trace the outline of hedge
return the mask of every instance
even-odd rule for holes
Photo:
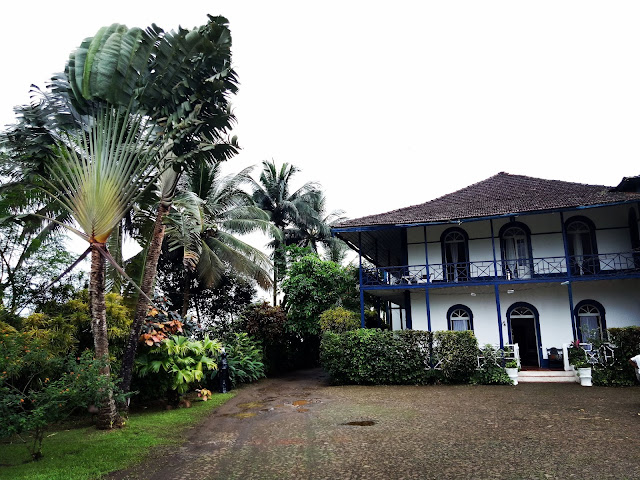
[[[408,330],[391,332],[375,329],[361,329],[337,334],[328,332],[323,335],[320,351],[320,360],[323,367],[330,375],[335,384],[426,384],[438,382],[453,383],[465,383],[469,381],[477,366],[478,343],[471,331],[457,332],[448,331],[434,332]]]
[[[633,367],[629,364],[628,360],[634,356],[640,354],[640,327],[635,326],[620,328],[608,328],[609,340],[615,347],[613,361],[606,364],[593,365],[593,380],[595,385],[608,386],[629,386],[637,384],[635,373]]]

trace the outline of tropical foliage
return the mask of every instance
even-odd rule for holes
[[[286,271],[286,258],[284,248],[288,244],[287,237],[288,229],[296,225],[306,225],[309,230],[320,227],[317,213],[313,206],[318,205],[319,190],[315,183],[308,182],[292,192],[291,180],[299,171],[295,166],[284,163],[279,169],[273,161],[263,161],[259,181],[252,181],[253,199],[258,207],[269,214],[270,222],[281,232],[277,237],[273,237],[269,245],[273,252],[274,273],[273,278],[273,304],[276,305],[278,291],[277,287],[278,281],[282,279]],[[296,243],[294,238],[289,237],[290,243]]]
[[[310,253],[300,255],[300,251],[294,250],[293,259],[298,258],[291,263],[287,276],[282,285],[286,300],[285,305],[289,321],[288,326],[289,330],[303,336],[316,335],[320,334],[319,317],[322,312],[336,306],[343,306],[353,308],[359,304],[359,297],[357,293],[353,275],[349,267],[343,267],[333,262],[321,260],[316,254]]]
[[[140,375],[144,376],[150,373],[156,373],[163,371],[169,374],[172,380],[171,389],[180,394],[184,394],[195,384],[203,380],[206,372],[218,369],[217,358],[221,352],[222,344],[218,341],[207,337],[199,341],[191,340],[184,336],[173,335],[158,346],[151,348],[148,353],[139,356],[137,363]]]
[[[279,232],[270,224],[268,214],[255,206],[249,195],[239,187],[249,181],[250,167],[235,175],[220,177],[220,163],[212,166],[203,163],[189,170],[181,191],[174,200],[173,209],[167,217],[166,239],[169,253],[179,251],[182,257],[184,282],[183,293],[183,316],[188,312],[191,277],[195,276],[198,283],[207,288],[219,285],[225,272],[230,269],[256,281],[261,287],[267,289],[272,286],[269,276],[270,262],[263,253],[240,239],[237,235],[260,231],[278,236]]]

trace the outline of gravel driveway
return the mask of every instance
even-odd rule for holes
[[[162,455],[153,453],[150,461],[134,469],[114,474],[111,479],[427,479],[469,478],[544,479],[550,478],[603,479],[640,479],[640,388],[588,388],[573,384],[521,384],[515,387],[499,386],[329,386],[321,370],[308,370],[286,377],[266,380],[241,388],[235,398],[215,411],[201,426],[191,431],[182,447]]]

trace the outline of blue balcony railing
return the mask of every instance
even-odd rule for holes
[[[533,279],[583,277],[601,277],[640,273],[640,254],[636,252],[624,252],[593,255],[575,255],[569,257],[569,271],[567,267],[567,257],[563,256],[534,258],[511,260],[500,260],[495,263],[491,260],[425,265],[413,265],[373,268],[363,268],[363,286],[390,286],[407,284],[448,283],[452,284],[485,282],[493,280],[510,281],[525,281]]]

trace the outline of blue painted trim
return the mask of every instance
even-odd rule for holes
[[[408,290],[404,292],[405,308],[406,321],[405,323],[406,329],[412,330],[412,326],[411,303],[410,293]]]
[[[565,253],[565,257],[567,277],[569,280],[567,287],[571,321],[574,340],[578,339],[577,338],[577,331],[573,305],[572,280],[572,271],[569,252],[567,232],[566,229],[566,224],[563,212],[560,212],[560,217],[562,230],[562,234]]]
[[[496,279],[498,278],[497,261],[495,247],[495,239],[494,230],[493,219],[490,219],[491,238],[492,244],[493,263],[494,265],[494,275]]]
[[[470,330],[472,331],[474,330],[473,323],[473,315],[472,311],[468,306],[461,304],[455,304],[449,308],[446,315],[447,319],[447,324],[448,330],[452,330],[451,319],[451,315],[453,311],[461,309],[465,311],[469,315],[470,323],[469,321]]]
[[[467,232],[464,229],[457,227],[451,227],[443,231],[440,237],[441,250],[442,264],[446,264],[444,274],[445,278],[449,276],[449,266],[456,265],[453,269],[457,270],[457,264],[468,264],[470,260],[469,253],[469,237]],[[445,239],[449,234],[455,232],[460,233],[464,238],[464,242],[465,260],[458,259],[458,262],[454,263],[447,260],[446,255],[446,246]],[[469,277],[469,270],[467,265],[465,277]]]
[[[576,331],[578,340],[582,343],[582,333],[579,327],[579,319],[578,312],[580,308],[584,305],[589,304],[594,305],[598,309],[600,316],[600,327],[603,335],[606,339],[608,336],[606,324],[606,312],[604,306],[599,302],[595,300],[591,299],[586,299],[577,303],[574,308],[574,313],[576,320]]]
[[[576,221],[581,222],[587,225],[589,229],[589,233],[591,244],[593,251],[584,255],[598,255],[598,250],[596,232],[596,228],[595,224],[592,220],[584,216],[576,215],[567,219],[564,223],[566,232],[568,226],[572,223]],[[568,234],[567,236],[567,243],[568,253],[571,258],[576,254],[573,250],[573,245],[568,242]],[[599,261],[593,265],[593,270],[597,273],[600,267]],[[573,265],[568,265],[568,270],[574,268]]]
[[[524,212],[512,212],[504,214],[446,220],[442,221],[425,222],[390,224],[373,226],[341,227],[331,228],[332,232],[338,233],[347,232],[357,232],[404,228],[431,225],[438,225],[455,224],[485,220],[509,218],[515,215],[520,216],[567,212],[579,210],[586,210],[596,208],[606,207],[629,204],[638,204],[637,200],[626,201],[580,206],[551,209],[535,210]]]
[[[427,284],[431,283],[430,282],[429,267],[428,255],[427,236],[427,229],[424,225],[424,238],[425,258],[425,262],[427,277]],[[425,290],[426,305],[427,323],[428,331],[431,332],[431,325],[430,302],[430,297],[429,290],[427,287]]]
[[[363,277],[362,279],[363,274],[362,261],[361,248],[359,248],[359,273],[360,295],[360,308],[361,324],[361,328],[365,329],[364,301]],[[361,232],[358,236],[359,243],[359,247],[361,247],[362,240],[361,239]]]
[[[499,233],[501,252],[501,259],[503,263],[503,270],[507,260],[505,257],[506,250],[505,245],[504,232],[508,229],[516,227],[521,229],[525,233],[527,244],[527,250],[529,259],[529,275],[533,275],[534,269],[531,236],[530,228],[525,224],[521,222],[517,222],[514,217],[511,217],[510,221],[501,227]]]
[[[534,316],[536,335],[536,340],[538,349],[538,365],[543,369],[543,358],[541,336],[540,326],[539,319],[539,313],[535,306],[526,302],[515,302],[508,308],[506,313],[507,319],[507,324],[509,340],[509,343],[513,343],[512,335],[511,330],[511,320],[510,316],[514,308],[525,307],[529,309],[533,312]]]
[[[503,331],[502,327],[501,310],[500,299],[499,288],[497,284],[494,287],[495,296],[497,312],[499,330],[499,334],[500,348],[503,349],[504,347]]]

